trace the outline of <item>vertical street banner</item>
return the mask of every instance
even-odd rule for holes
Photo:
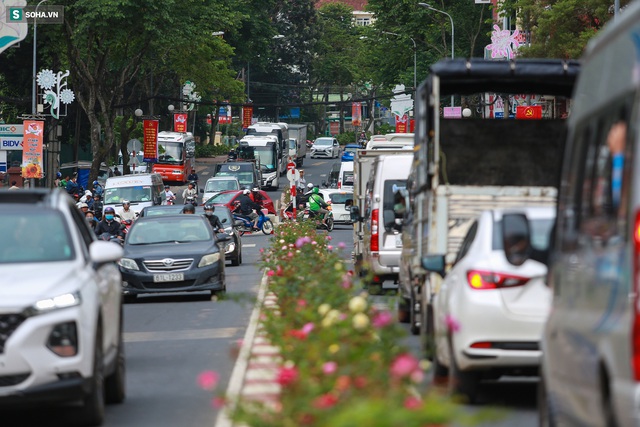
[[[353,102],[352,105],[352,125],[355,127],[361,127],[362,125],[362,103],[360,102]]]
[[[44,121],[26,120],[23,122],[24,128],[23,150],[22,165],[22,177],[26,179],[34,178],[39,179],[44,176],[43,166],[43,148],[44,126]]]
[[[143,148],[144,156],[143,161],[153,163],[157,162],[158,158],[158,146],[157,142],[158,132],[158,120],[143,120]]]
[[[219,109],[219,124],[228,124],[232,123],[232,116],[231,107],[230,105],[226,105],[224,106],[220,106]]]
[[[242,126],[243,130],[246,130],[252,124],[253,108],[251,105],[244,105],[243,107],[242,122]]]
[[[182,133],[187,132],[187,113],[174,113],[174,131],[176,132],[180,132]]]
[[[403,116],[396,115],[396,133],[408,133],[408,114],[401,115]]]

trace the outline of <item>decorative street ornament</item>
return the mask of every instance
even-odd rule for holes
[[[401,84],[400,85],[396,85],[393,91],[395,95],[391,99],[390,106],[392,111],[396,116],[401,117],[413,109],[414,103],[411,95],[405,93],[405,86]]]
[[[12,46],[24,40],[27,35],[28,29],[28,24],[26,20],[15,20],[13,15],[9,16],[10,11],[20,9],[28,5],[27,4],[26,0],[0,0],[0,53]]]
[[[70,73],[68,69],[64,73],[60,71],[55,75],[52,70],[44,69],[39,72],[36,77],[37,83],[44,91],[43,96],[43,103],[49,105],[51,116],[58,120],[60,113],[60,103],[67,105],[74,101],[75,97],[74,92],[67,88],[66,89],[67,83],[66,79]]]
[[[494,25],[491,38],[492,43],[486,46],[487,50],[491,51],[491,58],[496,59],[503,58],[508,59],[512,59],[514,58],[519,47],[523,40],[518,30],[516,30],[512,33],[506,29],[502,31],[498,25]]]
[[[195,92],[196,84],[192,82],[186,81],[182,89],[182,91],[185,101],[187,101],[186,108],[187,111],[192,111],[195,106],[194,102],[198,102],[202,99],[198,92]]]

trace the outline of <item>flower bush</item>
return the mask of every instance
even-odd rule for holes
[[[277,295],[279,309],[264,311],[263,323],[271,344],[279,348],[284,361],[276,379],[282,387],[280,402],[275,409],[253,402],[240,402],[232,418],[251,426],[350,426],[355,425],[378,426],[429,426],[446,425],[454,419],[456,407],[444,397],[433,393],[422,396],[417,390],[424,379],[425,363],[418,360],[398,342],[405,335],[391,313],[372,307],[365,293],[358,295],[356,289],[360,286],[346,267],[341,253],[345,244],[334,245],[329,235],[317,234],[313,223],[281,223],[272,239],[270,249],[263,252],[262,265],[269,277],[269,289]]]

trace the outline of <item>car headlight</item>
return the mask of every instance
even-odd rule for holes
[[[210,265],[215,263],[219,261],[220,257],[220,253],[215,253],[211,254],[208,254],[203,256],[200,261],[198,265],[198,267],[202,267]]]
[[[227,254],[232,253],[235,249],[235,244],[236,243],[232,242],[228,244],[225,249],[225,254]]]
[[[51,298],[43,299],[38,301],[33,305],[27,309],[27,315],[38,315],[60,309],[76,306],[81,304],[81,298],[79,292],[72,293],[67,293]]]
[[[139,268],[137,264],[134,260],[127,258],[121,258],[119,262],[118,263],[122,268],[130,270],[139,270]]]

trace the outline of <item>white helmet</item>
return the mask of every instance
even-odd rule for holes
[[[311,183],[308,183],[307,186],[308,189],[311,189],[315,186]]]
[[[248,195],[250,194],[250,190],[249,189],[245,189],[244,191],[243,189],[243,194]]]

